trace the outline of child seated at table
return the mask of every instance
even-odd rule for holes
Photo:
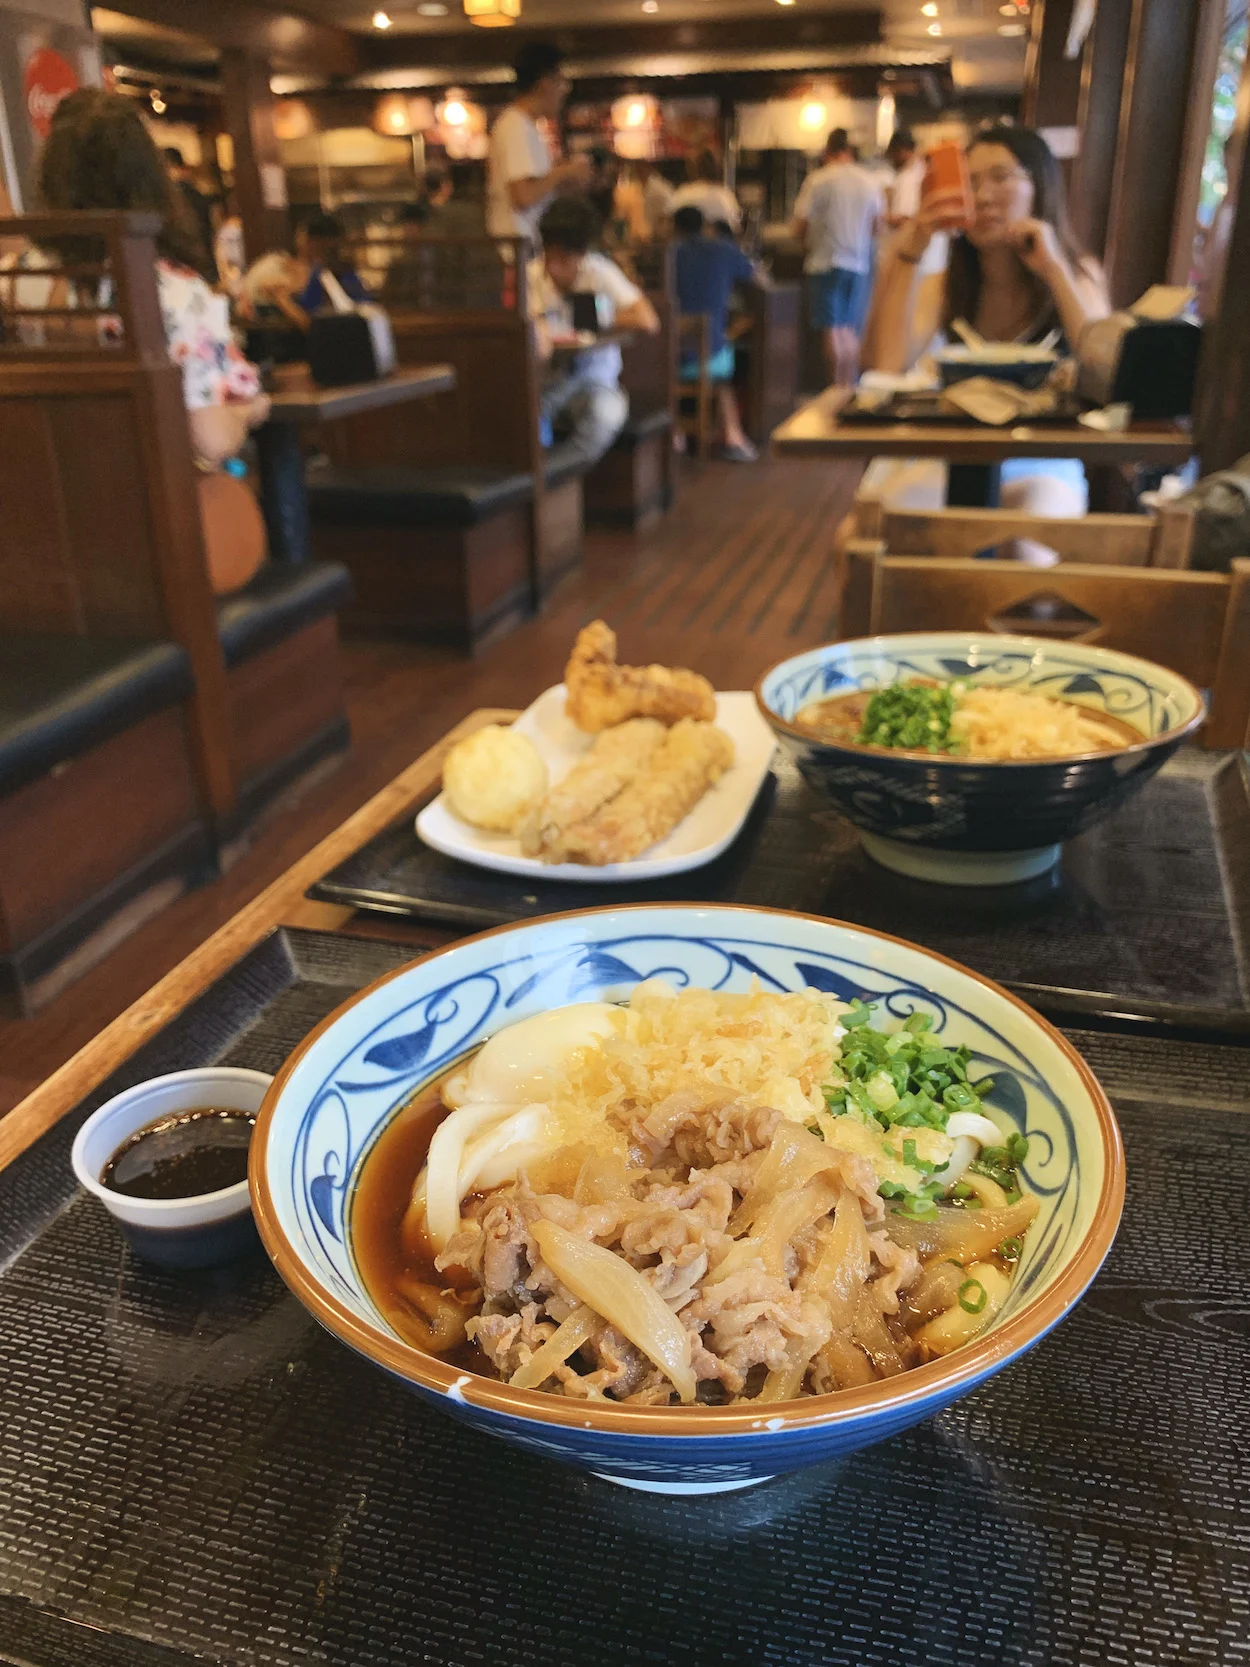
[[[620,345],[613,341],[566,352],[575,337],[571,297],[579,294],[596,296],[599,328],[658,333],[660,322],[651,303],[611,259],[591,249],[597,219],[589,202],[566,197],[554,203],[541,220],[542,256],[531,263],[528,276],[530,313],[537,326],[539,353],[548,367],[541,403],[544,445],[560,440],[562,453],[592,464],[609,449],[628,417],[628,399],[620,386],[622,363]]]
[[[708,358],[702,367],[697,352],[684,351],[678,368],[682,383],[696,383],[704,373],[715,387],[723,435],[722,458],[734,462],[754,462],[759,454],[745,433],[734,388],[735,352],[727,333],[730,307],[737,285],[762,281],[754,265],[733,240],[732,226],[718,221],[709,231],[701,208],[688,204],[677,209],[672,220],[676,237],[675,280],[680,311],[685,316],[702,316],[708,319]]]

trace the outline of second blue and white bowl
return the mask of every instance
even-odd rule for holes
[[[898,872],[947,884],[988,885],[1024,880],[1045,872],[1058,861],[1063,842],[1097,824],[1142,788],[1206,717],[1203,696],[1188,680],[1159,665],[1097,646],[977,632],[904,633],[826,645],[781,662],[764,674],[755,687],[758,707],[810,786],[858,828],[869,855]],[[799,711],[816,700],[918,678],[973,683],[1067,699],[1122,720],[1142,732],[1142,742],[1111,752],[1035,761],[964,760],[818,740],[794,724]]]
[[[1110,1106],[1087,1065],[1059,1033],[1007,992],[952,962],[891,937],[815,917],[730,906],[616,907],[533,920],[464,940],[370,986],[314,1030],[282,1069],[264,1103],[251,1146],[251,1194],[261,1236],[284,1281],[327,1329],[445,1413],[527,1450],[635,1487],[670,1493],[704,1493],[741,1487],[869,1445],[930,1416],[1016,1359],[1071,1309],[1097,1271],[1115,1235],[1125,1191],[1122,1146]],[[399,1338],[370,1298],[353,1252],[353,1210],[361,1168],[383,1131],[413,1095],[505,1025],[575,1001],[627,999],[636,984],[655,975],[684,986],[730,991],[814,988],[878,1003],[882,1021],[927,1013],[939,1040],[972,1048],[974,1078],[993,1072],[996,1084],[985,1104],[1004,1132],[1024,1131],[1031,1142],[1024,1180],[1042,1203],[1008,1302],[984,1335],[944,1359],[865,1388],[767,1405],[651,1409],[529,1391],[451,1365]]]

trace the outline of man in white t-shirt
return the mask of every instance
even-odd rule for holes
[[[570,88],[562,70],[563,56],[557,47],[543,42],[529,42],[515,60],[516,95],[497,120],[489,136],[487,228],[492,237],[526,239],[532,253],[538,246],[538,224],[556,194],[585,188],[590,179],[590,162],[582,157],[554,164],[549,145],[538,125],[540,119],[556,121]]]
[[[691,179],[677,188],[671,198],[670,213],[674,214],[683,207],[694,207],[700,210],[707,228],[714,229],[719,223],[727,224],[736,236],[743,229],[741,208],[734,194],[723,182],[721,165],[713,151],[705,150],[696,157],[691,165]]]
[[[796,205],[796,233],[805,244],[809,315],[812,325],[821,332],[831,379],[837,385],[852,386],[857,376],[860,337],[869,298],[876,226],[884,210],[883,196],[875,180],[853,161],[847,131],[839,128],[829,135],[823,165],[806,178]]]
[[[554,204],[541,221],[543,255],[531,262],[528,274],[529,311],[536,324],[540,354],[549,366],[541,401],[545,445],[558,440],[562,455],[593,463],[608,450],[628,417],[628,399],[619,386],[622,366],[620,346],[613,342],[569,350],[575,335],[572,296],[588,294],[597,297],[599,327],[657,333],[660,327],[655,309],[633,282],[604,254],[588,251],[595,229],[595,212],[585,200],[571,199]]]

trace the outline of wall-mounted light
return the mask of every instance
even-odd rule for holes
[[[654,97],[644,94],[626,94],[614,101],[611,108],[611,121],[613,129],[619,131],[644,129],[654,124],[659,108]]]
[[[392,20],[387,12],[378,9],[372,16],[372,24],[375,29],[382,31],[389,29],[392,25]]]
[[[464,14],[471,24],[481,27],[505,27],[514,25],[521,16],[521,0],[463,0]]]
[[[282,99],[274,103],[274,131],[279,141],[296,141],[308,137],[314,130],[315,124],[312,111],[302,99]]]
[[[159,88],[154,88],[150,91],[149,98],[153,114],[162,115],[167,111],[167,104]]]
[[[828,123],[828,110],[826,105],[818,100],[812,99],[804,102],[798,113],[798,124],[802,130],[809,133],[821,131]]]
[[[409,137],[413,131],[410,121],[407,96],[396,91],[380,99],[375,107],[372,124],[375,131],[386,136]]]

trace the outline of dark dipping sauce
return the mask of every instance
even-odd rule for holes
[[[404,1220],[435,1129],[447,1113],[441,1095],[444,1077],[428,1085],[409,1101],[381,1134],[364,1161],[351,1204],[349,1231],[351,1246],[363,1283],[378,1309],[402,1339],[462,1369],[493,1378],[498,1376],[476,1344],[464,1339],[447,1346],[434,1332],[435,1296],[455,1290],[461,1295],[465,1320],[479,1309],[481,1289],[471,1285],[466,1271],[450,1268],[445,1273],[434,1269],[432,1249],[422,1230],[411,1238],[405,1235]]]
[[[236,1108],[204,1107],[165,1116],[136,1131],[112,1154],[100,1177],[101,1183],[110,1190],[129,1197],[167,1201],[195,1197],[229,1188],[247,1178],[248,1150],[256,1115]]]
[[[833,745],[860,745],[873,750],[927,758],[962,756],[944,751],[933,754],[901,748],[884,747],[859,741],[869,703],[879,690],[867,689],[830,697],[809,703],[793,719],[794,726],[817,739]],[[1116,738],[1104,747],[1090,750],[1113,752],[1127,746],[1139,744],[1146,738],[1142,732],[1123,720],[1080,706],[1078,702],[1063,703],[1055,697],[1045,697],[1055,700],[1055,704],[1071,704],[1086,712]],[[965,761],[974,763],[997,762],[990,759],[979,758]],[[926,679],[915,679],[932,687],[939,686]],[[1056,758],[1071,756],[1057,753]]]

